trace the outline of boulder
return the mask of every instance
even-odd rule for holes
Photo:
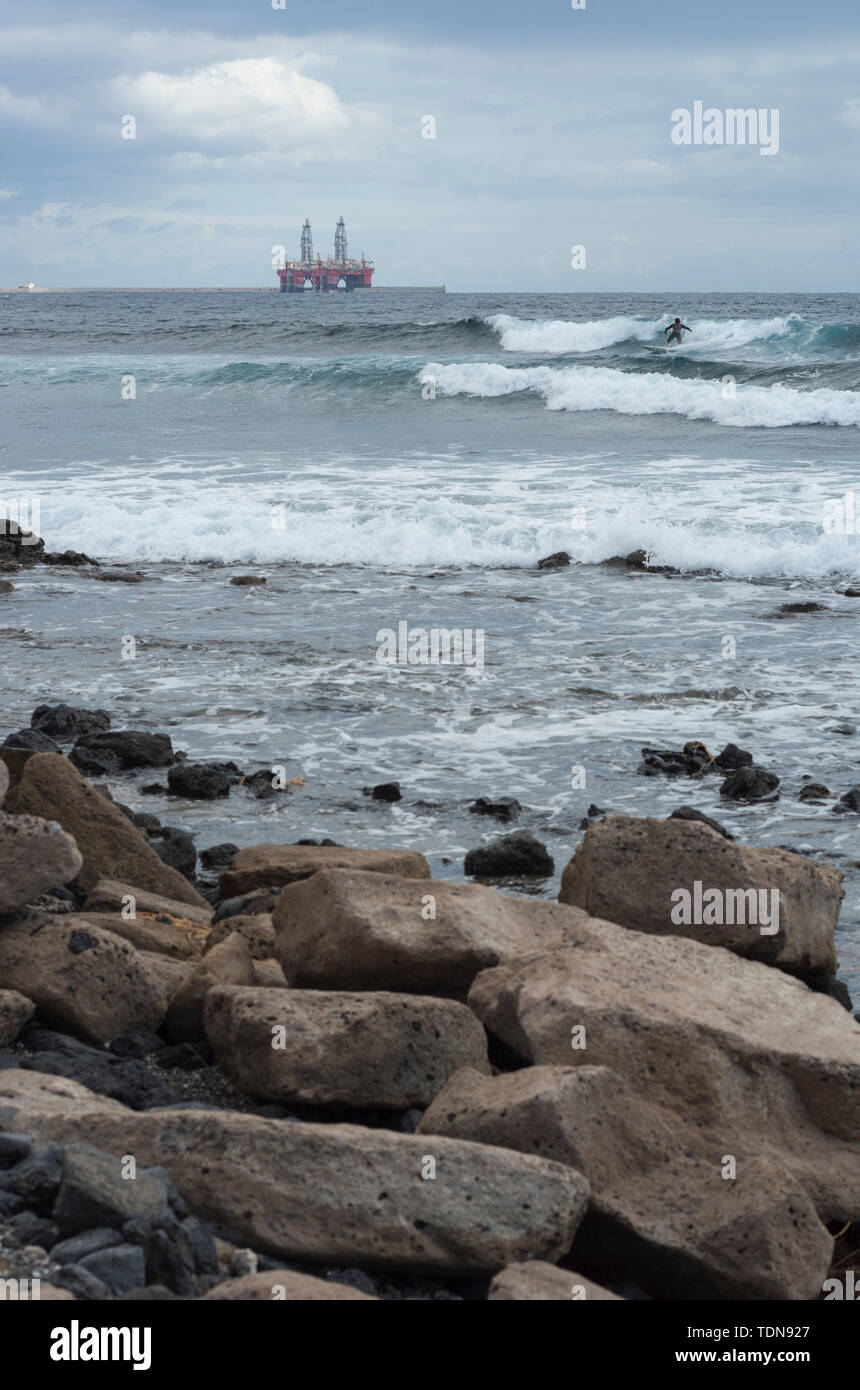
[[[297,986],[349,990],[391,990],[430,994],[464,992],[479,971],[517,956],[532,954],[578,939],[577,924],[586,915],[550,902],[504,895],[486,887],[332,869],[283,889],[272,918],[276,933],[276,953],[288,978]]]
[[[860,1167],[852,1150],[860,1137],[860,1057],[857,1024],[835,1000],[814,992],[786,974],[693,941],[634,933],[610,923],[585,919],[577,945],[483,972],[474,982],[468,1000],[487,1029],[525,1060],[538,1065],[597,1065],[612,1068],[641,1095],[695,1125],[717,1154],[760,1155],[788,1168],[809,1193],[823,1219],[856,1219],[860,1213]]]
[[[121,1157],[105,1152],[89,1141],[66,1143],[63,1153],[60,1185],[52,1215],[64,1235],[71,1236],[96,1228],[120,1229],[132,1219],[157,1220],[164,1218],[168,1211],[169,1190],[164,1176],[137,1170],[133,1181],[126,1174]],[[88,1261],[98,1252],[82,1257]]]
[[[9,913],[32,902],[49,889],[71,881],[81,868],[83,860],[75,839],[58,825],[55,820],[47,820],[38,815],[10,815],[0,812],[0,914]]]
[[[107,1042],[120,1033],[139,1030],[156,1031],[164,1016],[164,1000],[141,956],[128,942],[91,924],[85,927],[59,915],[48,917],[36,915],[4,926],[0,932],[0,988],[15,990],[32,1000],[47,1024],[91,1042]]]
[[[242,1300],[247,1301],[376,1301],[374,1297],[348,1285],[285,1269],[274,1269],[224,1281],[202,1296],[202,1301]]]
[[[509,822],[517,818],[522,809],[521,805],[514,797],[504,796],[493,800],[478,798],[468,806],[469,813],[485,815],[504,822]]]
[[[555,1262],[568,1252],[587,1203],[587,1183],[568,1166],[509,1150],[439,1137],[418,1136],[348,1124],[286,1123],[245,1113],[199,1109],[136,1112],[92,1094],[72,1081],[30,1072],[0,1070],[0,1129],[40,1136],[49,1133],[62,1143],[78,1138],[84,1128],[92,1143],[118,1157],[133,1153],[138,1165],[163,1164],[191,1210],[201,1217],[225,1225],[252,1248],[288,1261],[451,1274],[493,1273],[512,1263],[535,1258]]]
[[[21,1030],[35,1012],[35,1005],[31,1000],[15,990],[0,988],[0,1048],[6,1048],[16,1041]]]
[[[401,800],[402,796],[399,782],[392,781],[387,783],[379,784],[370,789],[370,796],[375,800],[391,803]]]
[[[240,934],[232,933],[204,956],[172,997],[163,1025],[163,1035],[171,1042],[190,1042],[204,1036],[204,1006],[207,994],[215,985],[230,985],[251,986],[255,984],[253,962],[246,942]]]
[[[75,881],[87,893],[103,878],[129,882],[143,889],[207,909],[208,905],[194,887],[177,871],[164,864],[146,840],[119,809],[89,785],[64,757],[53,754],[34,754],[27,760],[16,789],[8,795],[12,811],[55,819],[75,840],[83,860]]]
[[[263,961],[272,958],[275,954],[275,934],[271,912],[247,915],[241,914],[224,917],[212,927],[205,941],[203,948],[204,955],[235,931],[245,938],[252,958],[257,961]]]
[[[571,561],[570,554],[562,549],[538,560],[538,569],[556,569],[569,566]]]
[[[739,766],[736,770],[731,771],[720,787],[720,794],[728,799],[749,802],[769,799],[778,800],[776,789],[780,783],[780,777],[764,768],[753,766]]]
[[[617,1295],[577,1273],[542,1261],[529,1261],[509,1266],[495,1275],[490,1285],[487,1297],[489,1301],[543,1301],[618,1300]]]
[[[46,734],[36,729],[29,728],[16,731],[8,735],[4,742],[4,746],[38,752],[52,752],[60,754],[61,750],[57,742]]]
[[[436,1098],[419,1124],[419,1131],[506,1146],[569,1164],[588,1179],[591,1189],[588,1213],[571,1255],[612,1279],[633,1276],[652,1297],[668,1299],[811,1299],[817,1297],[833,1257],[833,1242],[806,1192],[775,1158],[736,1150],[737,1176],[724,1177],[722,1152],[698,1133],[695,1113],[678,1118],[648,1100],[609,1068],[585,1064],[578,1067],[538,1066],[488,1079],[473,1070],[460,1071]]]
[[[258,845],[241,850],[234,858],[231,869],[220,875],[219,886],[222,899],[245,894],[257,888],[286,885],[308,877],[322,869],[349,869],[396,875],[413,879],[428,879],[431,872],[424,856],[413,851],[352,849],[340,847],[289,845]]]
[[[193,879],[196,870],[197,852],[193,839],[190,834],[178,827],[166,826],[161,825],[156,833],[149,835],[149,843],[161,860],[170,867],[188,879]]]
[[[2,807],[9,785],[10,778],[8,769],[5,762],[0,761],[0,807]]]
[[[489,1074],[485,1033],[467,1006],[454,1001],[385,992],[363,994],[309,990],[218,988],[209,991],[205,1006],[205,1031],[219,1066],[241,1090],[262,1099],[322,1106],[340,1104],[357,1108],[424,1109],[458,1067],[470,1066]]]
[[[104,710],[86,710],[61,703],[55,705],[43,704],[37,707],[31,715],[31,727],[60,740],[65,741],[81,735],[110,729],[110,714]]]
[[[481,878],[518,877],[527,876],[544,877],[551,876],[554,871],[554,862],[545,847],[537,839],[527,832],[517,832],[468,851],[464,861],[464,870],[467,875]]]
[[[291,987],[279,963],[273,959],[253,960],[254,982],[257,987],[268,989],[283,989]]]
[[[168,916],[180,924],[191,924],[208,927],[212,920],[213,912],[211,906],[204,902],[199,906],[144,890],[130,884],[105,878],[97,881],[86,897],[83,908],[86,913],[117,913],[127,906],[129,898],[134,899],[135,911],[159,917]]]
[[[94,912],[82,912],[67,915],[66,921],[86,927],[91,925],[125,939],[140,952],[154,952],[175,960],[196,960],[201,954],[201,946],[194,936],[183,930],[171,920],[137,913],[134,918],[126,918],[120,913]],[[202,936],[202,928],[196,927],[194,931]]]
[[[696,820],[642,819],[615,814],[590,827],[564,871],[558,900],[635,931],[690,938],[772,964],[795,974],[832,974],[836,968],[834,934],[843,895],[841,872],[780,848],[754,849],[728,840],[710,826]],[[712,889],[720,896],[706,901]]]
[[[92,758],[104,758],[109,766],[114,759],[120,768],[155,767],[167,766],[173,763],[174,755],[171,738],[167,735],[135,730],[99,731],[79,735],[69,756],[74,763],[85,754]]]
[[[231,786],[239,781],[241,775],[235,764],[210,762],[197,764],[179,763],[169,769],[167,777],[169,790],[174,795],[194,799],[205,799],[209,800],[229,796]]]

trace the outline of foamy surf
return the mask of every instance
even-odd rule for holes
[[[498,314],[486,320],[498,335],[502,347],[505,351],[551,355],[592,352],[631,340],[652,344],[664,342],[663,332],[672,315],[650,318],[620,315],[603,319],[579,322],[563,320],[523,320],[510,315]],[[807,324],[798,314],[761,319],[696,319],[690,326],[693,332],[684,339],[684,350],[716,352],[740,349],[747,345],[796,337],[800,339],[813,336],[821,326]]]
[[[489,399],[528,391],[543,398],[549,410],[577,412],[603,410],[626,415],[674,414],[737,428],[778,428],[799,425],[860,426],[860,393],[821,388],[803,392],[776,385],[767,388],[737,384],[730,380],[682,379],[665,372],[627,373],[612,368],[543,366],[514,368],[491,362],[452,364],[428,363],[419,380],[433,382],[437,392],[450,396],[463,395]]]

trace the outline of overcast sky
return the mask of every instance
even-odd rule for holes
[[[578,11],[566,0],[320,0],[275,10],[271,0],[146,0],[93,4],[56,0],[24,5],[0,0],[0,120],[4,157],[0,180],[0,284],[91,285],[271,285],[274,244],[297,256],[300,225],[309,216],[317,251],[330,253],[338,215],[346,219],[350,253],[368,252],[381,285],[446,283],[449,290],[860,290],[858,211],[860,180],[860,35],[857,0],[590,0]],[[698,102],[712,108],[779,109],[779,152],[765,157],[757,146],[673,145],[671,112]],[[585,246],[586,269],[571,269],[571,247]],[[134,116],[136,139],[122,139],[122,120]],[[422,139],[422,121],[435,118],[436,139]]]

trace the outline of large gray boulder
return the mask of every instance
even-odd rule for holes
[[[424,1109],[458,1067],[469,1065],[489,1074],[485,1032],[467,1006],[450,1000],[383,992],[363,993],[226,987],[209,990],[205,1006],[205,1030],[218,1064],[241,1090],[267,1100],[324,1106],[338,1103],[358,1108]]]
[[[576,938],[577,927],[586,914],[548,902],[504,895],[487,887],[331,868],[284,889],[272,916],[276,934],[276,952],[288,978],[300,987],[358,990],[401,990],[428,993],[464,992],[478,972],[503,961],[555,947]]]
[[[841,872],[780,848],[756,849],[729,840],[701,821],[680,819],[641,819],[615,814],[590,826],[563,873],[559,901],[639,932],[689,938],[771,964],[795,974],[833,974],[837,966],[833,937],[843,895]]]

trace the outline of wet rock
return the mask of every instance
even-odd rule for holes
[[[801,802],[808,801],[819,801],[823,799],[829,798],[832,794],[827,787],[822,784],[813,782],[809,782],[801,788],[798,798]]]
[[[754,760],[752,753],[741,749],[734,743],[729,743],[714,759],[714,763],[720,770],[731,771],[744,766],[751,766]]]
[[[779,619],[816,612],[826,611],[826,606],[814,601],[802,601],[783,604],[775,613],[769,616]]]
[[[720,795],[732,800],[745,801],[753,801],[778,798],[773,795],[780,782],[780,778],[770,771],[754,766],[742,766],[730,773],[720,787]]]
[[[556,569],[568,566],[571,562],[571,558],[568,552],[562,550],[538,560],[538,569]]]
[[[327,870],[284,889],[273,916],[277,955],[286,975],[295,985],[307,989],[408,991],[422,994],[463,992],[479,970],[520,955],[532,955],[578,939],[578,924],[584,914],[559,904],[501,894],[483,886],[436,880],[426,881],[344,870]]]
[[[402,799],[402,795],[400,789],[400,784],[396,782],[388,782],[390,783],[379,784],[370,789],[365,789],[365,794],[369,794],[374,800],[391,803]]]
[[[235,764],[210,762],[195,764],[184,763],[171,767],[168,773],[168,787],[172,794],[189,798],[210,800],[228,796],[231,786],[239,782],[241,774]]]
[[[0,558],[16,561],[22,565],[31,565],[42,559],[45,543],[43,538],[37,536],[35,532],[19,525],[18,521],[11,518],[0,517]]]
[[[357,869],[414,878],[430,878],[429,866],[423,855],[411,851],[389,850],[370,850],[327,847],[267,844],[242,849],[234,858],[231,870],[220,875],[219,886],[223,899],[246,894],[258,888],[286,885],[308,877],[324,868],[340,868]]]
[[[516,832],[469,851],[464,859],[464,872],[471,877],[492,878],[507,876],[525,876],[548,877],[554,873],[554,861],[544,846],[527,832]]]
[[[838,802],[834,809],[840,813],[860,811],[860,786],[855,786],[850,789],[840,797]]]
[[[17,991],[0,988],[0,1048],[6,1048],[16,1041],[21,1030],[35,1012],[35,1006],[31,1000]]]
[[[47,813],[74,837],[84,861],[74,882],[86,892],[91,891],[102,878],[132,883],[140,890],[160,894],[205,908],[207,904],[186,878],[165,864],[152,847],[119,810],[91,787],[65,758],[52,754],[33,754],[26,762],[16,789],[8,794],[13,810],[38,816]],[[108,734],[91,737],[112,737]]]
[[[14,748],[29,749],[36,752],[49,752],[60,753],[61,749],[55,741],[46,734],[38,730],[30,728],[17,731],[8,735],[4,742],[5,746]]]
[[[85,553],[68,549],[62,552],[45,552],[42,557],[43,563],[50,566],[78,566],[85,565],[98,566],[99,562],[86,555]]]
[[[518,817],[522,809],[521,805],[515,798],[506,796],[493,800],[479,798],[470,804],[468,808],[471,813],[489,816],[504,822],[510,822]]]
[[[250,575],[231,576],[230,583],[231,585],[244,587],[251,586],[265,585],[267,581],[266,577]]]
[[[636,932],[687,937],[775,965],[794,973],[831,973],[836,965],[834,934],[843,895],[842,875],[834,869],[781,849],[754,849],[731,842],[698,820],[654,819],[612,816],[590,828],[563,872],[559,901]],[[717,894],[718,901],[702,897],[705,891]],[[687,912],[679,896],[687,893]]]
[[[698,821],[707,825],[727,840],[733,841],[735,837],[723,826],[719,822],[693,807],[684,805],[671,812],[669,819],[674,819]]]
[[[860,597],[860,587],[850,587],[842,591],[844,596],[853,597]]]
[[[150,842],[157,855],[169,866],[189,879],[193,879],[196,870],[197,852],[193,839],[187,832],[178,827],[162,826],[157,834],[151,837]]]
[[[204,868],[217,870],[228,869],[234,856],[239,852],[239,847],[234,844],[228,842],[208,847],[200,851],[200,862]]]
[[[579,823],[579,828],[583,830],[587,829],[595,821],[601,819],[607,815],[607,811],[592,803],[589,807],[585,817]]]
[[[108,730],[111,722],[109,712],[100,709],[89,710],[60,703],[55,705],[43,704],[35,708],[31,716],[31,727],[61,740],[65,741],[80,735]]]
[[[82,752],[97,756],[104,754],[117,759],[121,768],[154,767],[168,766],[174,762],[174,754],[170,736],[135,730],[119,731],[100,731],[88,733],[78,737],[69,756],[77,766],[77,756]]]
[[[243,1092],[268,1100],[323,1106],[335,1104],[402,1110],[413,1106],[424,1108],[458,1067],[469,1065],[489,1074],[485,1033],[466,1006],[455,1001],[377,991],[370,993],[234,988],[212,988],[205,1003],[205,1030],[219,1066]],[[283,1046],[277,1046],[277,1028],[284,1029]]]
[[[7,924],[0,932],[0,986],[20,992],[37,1005],[41,1017],[53,1026],[91,1042],[105,1042],[120,1033],[141,1029],[156,1031],[164,1013],[163,1000],[145,966],[142,956],[123,940],[92,925],[85,929],[58,916]]]
[[[144,581],[144,575],[140,572],[116,569],[100,569],[90,574],[91,578],[105,582],[115,582],[136,584]]]
[[[10,815],[0,811],[0,913],[8,913],[29,903],[55,885],[65,883],[74,878],[81,868],[83,860],[75,839],[58,825],[54,819],[47,820],[38,815]]]

